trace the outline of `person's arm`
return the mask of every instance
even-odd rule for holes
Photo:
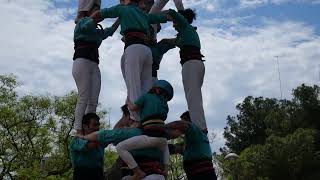
[[[157,43],[167,45],[168,44],[172,46],[175,46],[176,44],[176,38],[165,38],[161,40]]]
[[[126,102],[128,106],[128,109],[132,111],[138,111],[142,108],[144,103],[145,95],[141,96],[134,102],[135,103],[131,102],[129,98],[127,98]]]
[[[170,39],[164,39],[160,40],[157,44],[157,46],[159,49],[161,54],[164,54],[171,49],[175,48],[177,44],[176,42],[176,38],[172,38]]]
[[[104,29],[103,32],[104,37],[102,38],[106,39],[108,36],[112,36],[117,29],[119,25],[119,18],[118,18],[111,27],[107,28]]]
[[[120,12],[122,7],[121,5],[117,5],[109,8],[106,8],[102,9],[99,11],[94,12],[90,17],[94,19],[96,23],[98,23],[102,21],[107,18],[116,18],[120,16]]]
[[[153,5],[150,10],[150,13],[157,13],[161,11],[168,2],[170,0],[155,0],[155,1]],[[182,0],[173,0],[176,8],[178,9],[176,10],[184,10],[184,6],[183,5]]]
[[[98,132],[100,131],[96,131],[89,134],[85,135],[77,135],[78,138],[88,141],[97,141],[98,139]]]
[[[165,127],[167,130],[168,135],[168,139],[174,139],[179,137],[183,134],[187,134],[186,133],[188,129],[191,124],[190,122],[180,120],[178,121],[171,122],[166,124]]]
[[[99,146],[98,142],[94,141],[96,142],[91,142],[85,139],[77,137],[76,136],[71,145],[71,147],[72,149],[76,151],[89,151],[87,150],[98,148]]]
[[[94,23],[98,23],[102,21],[103,21],[102,14],[101,16],[101,11],[95,11],[90,17],[96,22]]]
[[[175,23],[177,23],[180,28],[184,29],[189,24],[186,18],[179,13],[172,9],[169,9],[168,15],[170,16]]]
[[[161,14],[163,13],[159,14],[147,14],[148,16],[148,23],[150,24],[165,23],[170,20],[170,16],[165,14]]]
[[[129,110],[134,111],[138,111],[140,109],[139,106],[133,103],[132,103],[128,98],[126,102],[128,106],[128,108]]]
[[[169,0],[155,0],[155,1],[151,8],[149,13],[156,13],[160,12],[167,3]]]

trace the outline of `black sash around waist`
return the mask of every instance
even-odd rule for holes
[[[146,36],[144,32],[138,31],[126,31],[125,34],[125,49],[129,46],[133,44],[141,44],[145,45],[147,44],[146,41]]]
[[[74,53],[73,60],[77,59],[78,58],[83,58],[88,59],[99,64],[99,54],[98,47],[95,43],[91,43],[82,41],[78,41],[74,43],[74,48],[75,52]]]
[[[92,168],[78,167],[74,167],[73,175],[73,179],[76,180],[85,180],[92,179],[99,180],[103,180],[103,168]]]
[[[185,161],[184,160],[183,165],[184,169],[188,176],[192,176],[197,174],[206,172],[210,171],[214,171],[212,160],[206,159],[200,159],[202,160]]]
[[[205,56],[203,56],[200,51],[200,48],[193,46],[184,46],[180,48],[180,57],[181,61],[180,62],[182,66],[185,62],[186,62],[190,60],[196,60],[205,61],[201,59]]]

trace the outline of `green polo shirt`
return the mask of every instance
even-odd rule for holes
[[[82,41],[92,43],[96,43],[98,47],[99,46],[100,46],[103,40],[107,38],[108,36],[112,36],[116,29],[112,28],[113,27],[102,29],[97,28],[97,25],[92,18],[88,17],[84,17],[83,19],[82,17],[76,25],[74,31],[74,42],[78,41]]]
[[[87,147],[88,141],[77,137],[73,138],[70,144],[70,150],[71,162],[73,166],[73,167],[92,168],[103,168],[104,154],[104,146],[100,146],[99,148],[93,149],[87,149]]]
[[[178,30],[177,39],[177,46],[180,48],[187,45],[188,46],[194,46],[199,48],[200,50],[201,48],[200,41],[197,31],[196,33],[196,28],[189,24],[186,18],[179,13],[173,10],[170,10],[169,13],[172,17],[174,21],[174,22],[178,24],[178,27],[177,32]]]
[[[206,134],[199,128],[194,124],[190,123],[188,128],[185,133],[185,137],[184,139],[186,147],[185,146],[184,154],[183,159],[184,157],[184,161],[192,161],[202,159],[206,159],[211,160],[212,158],[212,153],[208,138]]]
[[[135,104],[140,107],[140,112],[139,110],[141,121],[142,124],[148,117],[156,116],[154,115],[161,117],[161,119],[165,120],[167,117],[168,112],[169,110],[167,102],[165,98],[161,96],[154,94],[148,93],[138,98],[135,102]]]
[[[157,14],[148,14],[144,12],[140,9],[136,3],[131,3],[127,5],[117,5],[109,8],[105,8],[100,11],[103,19],[108,18],[119,18],[120,22],[121,29],[120,33],[123,35],[128,30],[132,30],[144,32],[147,35],[149,35],[149,26],[150,24],[163,23],[167,22],[167,18],[165,15]]]

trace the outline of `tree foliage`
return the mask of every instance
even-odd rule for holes
[[[224,136],[226,139],[226,147],[220,149],[222,155],[217,155],[216,159],[220,162],[220,166],[222,170],[222,175],[235,179],[320,179],[320,174],[317,169],[320,167],[320,110],[320,88],[315,85],[313,87],[302,84],[302,85],[293,90],[293,100],[279,100],[260,97],[256,98],[249,96],[240,104],[236,107],[239,113],[236,117],[228,116],[227,121],[227,127],[225,127]],[[238,159],[225,160],[223,157],[230,152],[234,152],[240,155]]]
[[[1,138],[0,143],[0,179],[66,179],[70,179],[72,174],[69,156],[69,150],[68,146],[70,139],[70,134],[74,120],[74,111],[77,98],[77,94],[73,91],[61,97],[57,96],[27,95],[19,98],[15,89],[19,86],[15,76],[11,75],[0,75],[0,134]],[[101,111],[100,115],[104,116],[106,112]]]

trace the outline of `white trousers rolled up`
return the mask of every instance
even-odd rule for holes
[[[150,148],[158,148],[163,152],[164,164],[167,165],[169,164],[169,160],[170,156],[168,147],[167,140],[166,138],[156,137],[152,137],[144,135],[139,135],[141,136],[136,136],[128,139],[119,143],[116,147],[116,149],[119,155],[123,161],[127,164],[130,169],[132,169],[138,166],[138,165],[129,151],[137,149]]]
[[[155,0],[155,1],[153,5],[150,10],[150,13],[157,13],[161,11],[168,2],[170,0]],[[183,5],[182,0],[173,0],[175,5],[178,11],[179,10],[184,10],[184,6]]]
[[[97,107],[99,95],[101,87],[101,77],[100,70],[98,64],[90,60],[83,58],[76,58],[73,63],[72,74],[77,86],[78,94],[78,98],[76,107],[75,112],[75,116],[74,129],[78,130],[82,130],[82,119],[84,114],[89,113],[95,113]]]
[[[152,64],[153,62],[152,57],[152,53],[149,47],[141,44],[134,44],[129,46],[125,49],[124,53],[121,59],[122,63],[121,62],[122,73],[126,84],[128,97],[130,101],[134,103],[140,96],[146,93],[151,89],[152,85]],[[137,112],[130,111],[131,118],[132,118],[138,121],[141,120]]]
[[[207,127],[203,106],[203,102],[201,89],[203,84],[204,77],[205,71],[205,67],[203,62],[199,60],[190,60],[186,62],[185,62],[182,67],[182,77],[185,94],[190,115],[191,119],[191,121],[201,129],[203,130],[208,128]]]

